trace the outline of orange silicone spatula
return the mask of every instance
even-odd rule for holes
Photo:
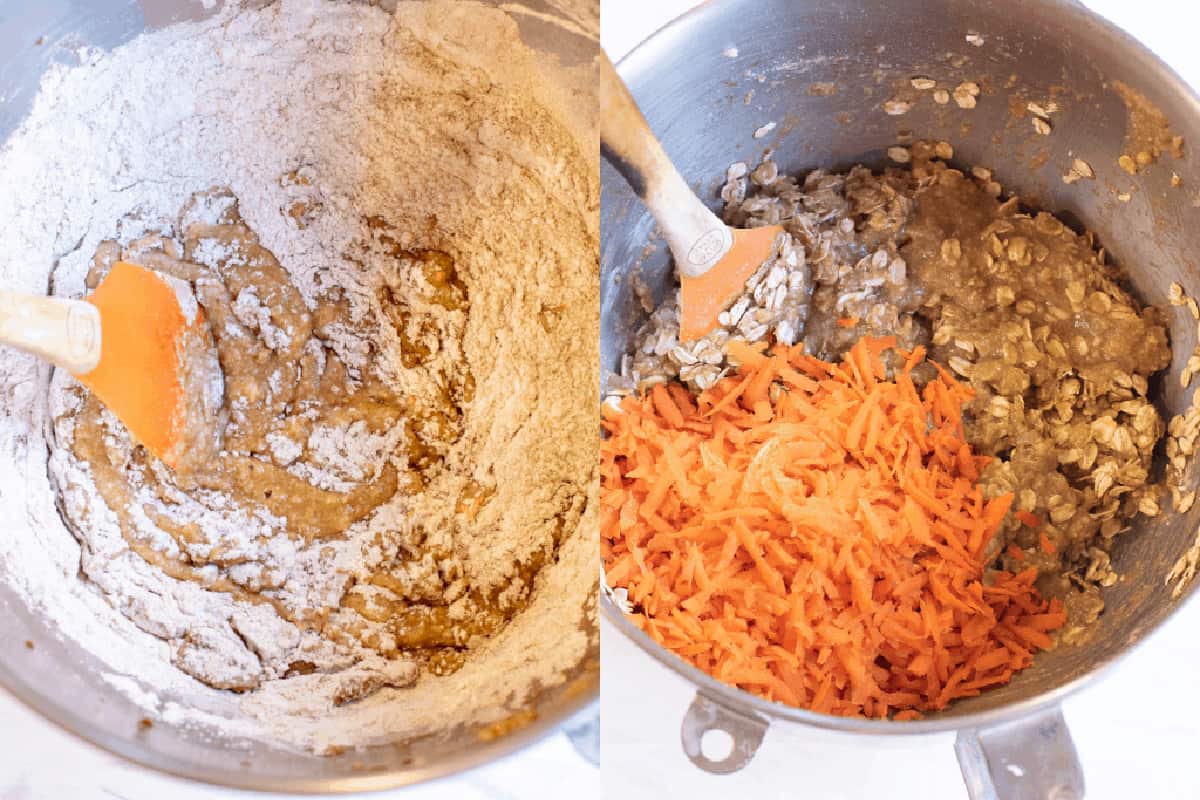
[[[600,58],[601,153],[625,178],[662,228],[680,275],[681,289],[681,341],[697,339],[717,326],[719,313],[743,292],[747,281],[770,256],[775,238],[783,230],[778,225],[747,229],[734,229],[725,225],[692,191],[670,161],[611,62],[603,53]]]
[[[223,378],[208,327],[189,283],[130,263],[118,262],[86,301],[24,295],[0,290],[0,343],[24,350],[71,372],[124,424],[136,440],[174,470],[184,462],[197,463],[219,447],[221,430],[216,422],[224,392]]]

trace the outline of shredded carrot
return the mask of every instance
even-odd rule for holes
[[[1018,561],[1024,561],[1026,556],[1024,552],[1020,547],[1015,544],[1010,544],[1006,550],[1007,554],[1012,558]]]
[[[1043,551],[1048,554],[1055,554],[1057,550],[1056,546],[1046,533],[1044,531],[1040,533],[1040,546]]]
[[[1033,585],[1038,570],[984,572],[989,543],[1012,505],[1012,495],[985,498],[977,483],[984,460],[972,454],[963,434],[962,407],[972,393],[943,370],[918,393],[910,375],[925,353],[899,353],[904,365],[889,379],[880,355],[896,341],[864,338],[836,365],[805,355],[801,347],[733,345],[741,369],[694,398],[679,386],[655,386],[646,397],[625,397],[619,410],[606,407],[601,420],[607,435],[601,443],[601,551],[609,585],[625,587],[634,606],[633,620],[658,643],[717,678],[765,698],[832,714],[911,719],[1008,680],[1052,641],[1048,634],[1066,622],[1060,602],[1043,600]]]
[[[1030,512],[1023,510],[1019,510],[1015,512],[1016,518],[1027,527],[1034,528],[1039,528],[1043,524],[1040,518]]]
[[[852,316],[840,318],[836,321],[837,326],[843,328],[852,328],[858,325],[861,320],[857,317]]]

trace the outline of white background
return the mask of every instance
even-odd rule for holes
[[[904,744],[893,740],[847,741],[827,733],[803,734],[771,729],[753,761],[741,772],[728,776],[710,776],[693,767],[679,748],[679,723],[693,695],[684,683],[610,628],[602,627],[603,692],[602,697],[604,782],[606,797],[633,800],[672,798],[739,800],[877,798],[881,800],[933,800],[966,798],[949,736]],[[1199,600],[1184,608],[1165,629],[1119,665],[1106,679],[1066,702],[1064,710],[1085,771],[1089,800],[1171,800],[1200,797],[1200,609]],[[1187,4],[1178,0],[1094,0],[1087,4],[1144,42],[1194,86],[1200,86],[1200,56]],[[614,61],[661,26],[695,4],[694,0],[602,0],[602,43]]]

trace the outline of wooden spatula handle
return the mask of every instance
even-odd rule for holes
[[[99,364],[101,351],[101,321],[98,309],[86,301],[27,295],[0,289],[0,344],[14,347],[44,359],[77,375],[82,375],[92,371]]]
[[[602,154],[626,179],[651,212],[664,232],[678,268],[685,277],[697,277],[708,271],[732,246],[732,232],[694,193],[672,164],[608,57],[602,53],[600,59],[601,141]]]

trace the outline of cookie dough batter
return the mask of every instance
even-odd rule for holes
[[[221,449],[177,473],[152,459],[70,378],[18,353],[0,353],[0,468],[0,573],[86,668],[80,679],[113,703],[131,702],[159,730],[174,725],[220,746],[247,747],[257,740],[324,753],[373,744],[486,737],[508,719],[535,719],[540,699],[573,686],[595,652],[596,473],[593,411],[598,335],[598,187],[590,38],[574,33],[578,62],[530,51],[515,20],[501,10],[469,2],[398,3],[394,13],[369,4],[313,0],[227,1],[213,19],[148,34],[111,53],[87,52],[84,66],[53,70],[28,122],[0,151],[0,169],[12,178],[0,192],[2,282],[17,290],[81,298],[119,257],[190,281],[210,325],[225,378]]]
[[[839,359],[863,336],[895,336],[903,350],[920,346],[975,391],[965,410],[965,436],[975,453],[993,458],[980,479],[989,496],[1012,493],[1017,500],[988,546],[987,561],[1014,573],[1035,566],[1042,594],[1062,598],[1069,620],[1057,635],[1063,643],[1079,642],[1104,608],[1099,589],[1118,581],[1108,554],[1112,543],[1136,515],[1157,516],[1165,487],[1152,478],[1153,454],[1166,429],[1150,396],[1150,380],[1171,362],[1167,331],[1158,309],[1144,307],[1122,288],[1123,273],[1108,261],[1090,233],[1079,235],[1048,212],[1026,212],[1016,196],[1001,200],[1002,188],[985,168],[965,173],[945,163],[954,155],[949,142],[921,141],[888,150],[898,164],[879,173],[858,165],[842,175],[815,169],[801,180],[784,174],[768,159],[751,170],[742,162],[730,168],[723,192],[725,221],[739,228],[781,223],[787,233],[715,330],[696,342],[679,343],[675,298],[655,309],[610,388],[625,393],[674,378],[704,390],[733,369],[724,349],[730,340],[801,342],[820,359]],[[931,379],[934,368],[926,362],[913,371],[918,383]]]
[[[74,385],[64,387],[66,409],[56,420],[57,438],[86,469],[133,552],[174,579],[190,582],[276,614],[281,646],[248,651],[234,643],[241,634],[236,617],[214,637],[185,634],[175,649],[176,665],[211,687],[241,690],[254,689],[263,679],[314,671],[316,662],[372,651],[386,658],[412,658],[438,673],[456,669],[472,638],[493,633],[523,605],[532,575],[511,574],[516,591],[484,592],[467,585],[463,560],[443,546],[426,547],[425,531],[405,513],[408,501],[442,470],[447,451],[462,434],[463,409],[474,396],[474,380],[461,348],[468,307],[467,292],[449,255],[435,251],[408,252],[395,245],[383,220],[372,220],[362,250],[385,265],[368,312],[356,322],[340,287],[330,288],[311,312],[285,270],[240,217],[235,196],[218,191],[196,196],[183,211],[174,231],[141,238],[126,248],[105,241],[96,255],[87,283],[97,285],[117,258],[148,264],[193,284],[213,332],[227,388],[222,418],[223,449],[213,460],[172,472],[147,453],[94,397]],[[315,581],[291,560],[318,564],[336,554],[355,527],[370,531],[372,548],[356,573]],[[475,484],[465,487],[458,511],[472,520],[495,491]],[[68,519],[86,538],[91,509],[69,505]],[[351,367],[339,355],[347,342],[372,353]],[[579,509],[564,503],[562,515],[577,518]],[[153,619],[134,619],[153,632]],[[428,391],[403,391],[403,384]]]

